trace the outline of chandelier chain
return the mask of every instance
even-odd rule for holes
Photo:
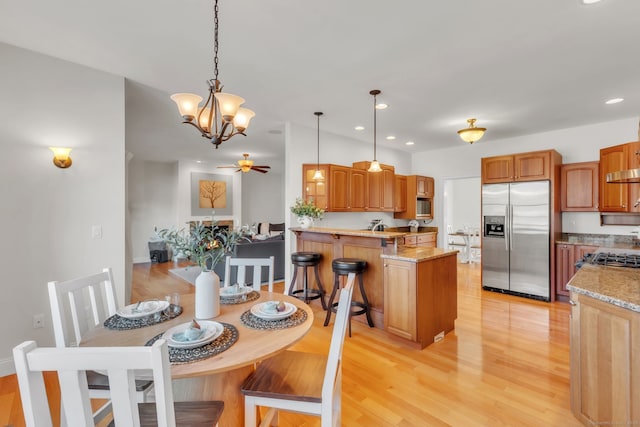
[[[219,26],[218,19],[218,14],[219,10],[218,5],[218,0],[215,0],[214,13],[214,78],[217,82],[218,78],[218,24]]]

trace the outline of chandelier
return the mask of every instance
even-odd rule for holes
[[[475,127],[476,118],[472,118],[467,120],[469,127],[458,131],[457,132],[460,136],[461,139],[471,144],[476,141],[482,138],[487,128],[479,128]]]
[[[218,79],[218,0],[215,0],[214,15],[214,79],[208,80],[209,90],[208,98],[201,108],[199,104],[204,99],[196,94],[186,93],[179,93],[171,95],[171,99],[176,102],[179,112],[183,119],[183,123],[192,125],[198,129],[203,137],[207,138],[217,149],[220,144],[236,135],[241,134],[246,136],[245,131],[255,113],[249,109],[240,107],[246,101],[238,96],[222,92],[223,87]]]

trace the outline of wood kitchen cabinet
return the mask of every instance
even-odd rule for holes
[[[395,167],[388,165],[380,164],[382,172],[366,172],[367,177],[366,192],[366,211],[373,211],[394,212],[395,208],[394,190],[395,184]],[[353,168],[365,171],[367,171],[371,163],[367,161],[353,163]]]
[[[403,211],[398,211],[394,212],[394,218],[403,219],[433,219],[433,215],[434,209],[433,205],[434,179],[430,177],[414,175],[406,176],[407,181],[406,188],[406,209]],[[422,198],[429,199],[430,207],[430,212],[427,214],[422,214],[417,211],[417,204],[418,198]]]
[[[404,237],[404,245],[411,247],[436,247],[437,233],[424,233],[407,236]]]
[[[560,155],[554,150],[541,151],[522,153],[511,155],[507,155],[484,158],[481,159],[482,181],[483,184],[490,183],[497,183],[553,179],[554,175],[554,168],[560,165],[562,161]]]
[[[607,183],[606,178],[607,173],[630,169],[635,169],[640,167],[640,142],[631,142],[629,143],[604,148],[600,150],[600,170],[599,179],[600,189],[599,193],[600,201],[600,212],[640,212],[640,190],[637,185],[632,185],[621,183]]]
[[[323,180],[315,180],[313,179],[317,166],[316,164],[303,164],[303,197],[305,201],[313,200],[316,206],[326,211],[330,211],[329,206],[329,190],[328,186],[329,168],[329,164],[323,164],[319,165],[321,171],[324,178]]]
[[[323,164],[319,165],[320,169],[323,172],[324,180],[316,180],[312,179],[318,165],[315,164],[303,164],[303,192],[305,200],[313,198],[315,205],[323,209],[328,212],[345,212],[364,211],[366,206],[365,202],[366,198],[366,171],[358,170],[349,167],[330,164]]]
[[[564,164],[561,168],[561,210],[564,212],[579,211],[586,212],[599,210],[599,162],[581,162],[583,163]]]
[[[388,258],[384,258],[384,322],[385,330],[389,333],[414,343],[420,348],[428,346],[453,329],[457,313],[457,284],[456,255],[452,255],[414,262]]]
[[[569,281],[577,271],[575,265],[578,261],[582,260],[587,253],[592,253],[596,251],[599,246],[564,243],[556,243],[555,262],[556,266],[555,270],[556,274],[556,295],[560,295],[565,297],[569,297],[569,290],[565,287]]]
[[[585,425],[640,425],[640,347],[640,313],[613,305],[585,295],[572,292],[571,297],[572,304],[570,326],[570,372],[571,406],[574,415]]]
[[[406,211],[407,207],[407,176],[401,175],[395,175],[394,200],[394,212],[402,212]]]

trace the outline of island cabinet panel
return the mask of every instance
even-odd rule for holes
[[[457,268],[455,252],[451,255],[414,262],[384,258],[385,316],[385,329],[389,333],[414,342],[419,348],[423,348],[439,340],[447,333],[453,330],[457,316]]]
[[[640,356],[640,313],[612,305],[582,294],[571,293],[571,298],[574,303],[571,313],[570,350],[570,363],[571,405],[574,415],[585,425],[640,425]]]
[[[561,210],[566,212],[577,211],[598,211],[599,207],[599,162],[581,162],[583,163],[564,164],[561,168]]]
[[[372,318],[377,327],[382,328],[383,319],[384,303],[383,274],[383,266],[380,247],[364,247],[358,242],[346,243],[342,244],[343,257],[360,259],[367,262],[367,269],[364,278],[364,284],[365,290],[370,306]],[[353,301],[363,301],[359,288],[355,286],[353,294]],[[356,316],[365,323],[366,316]]]

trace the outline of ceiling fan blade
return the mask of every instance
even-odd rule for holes
[[[252,167],[251,169],[258,172],[263,173],[267,173],[268,171],[269,170],[264,170],[258,167]]]
[[[270,169],[270,166],[264,165],[255,165],[251,167],[253,168],[257,168]]]
[[[233,165],[229,165],[225,166],[219,166],[216,168],[236,168],[239,166]]]

